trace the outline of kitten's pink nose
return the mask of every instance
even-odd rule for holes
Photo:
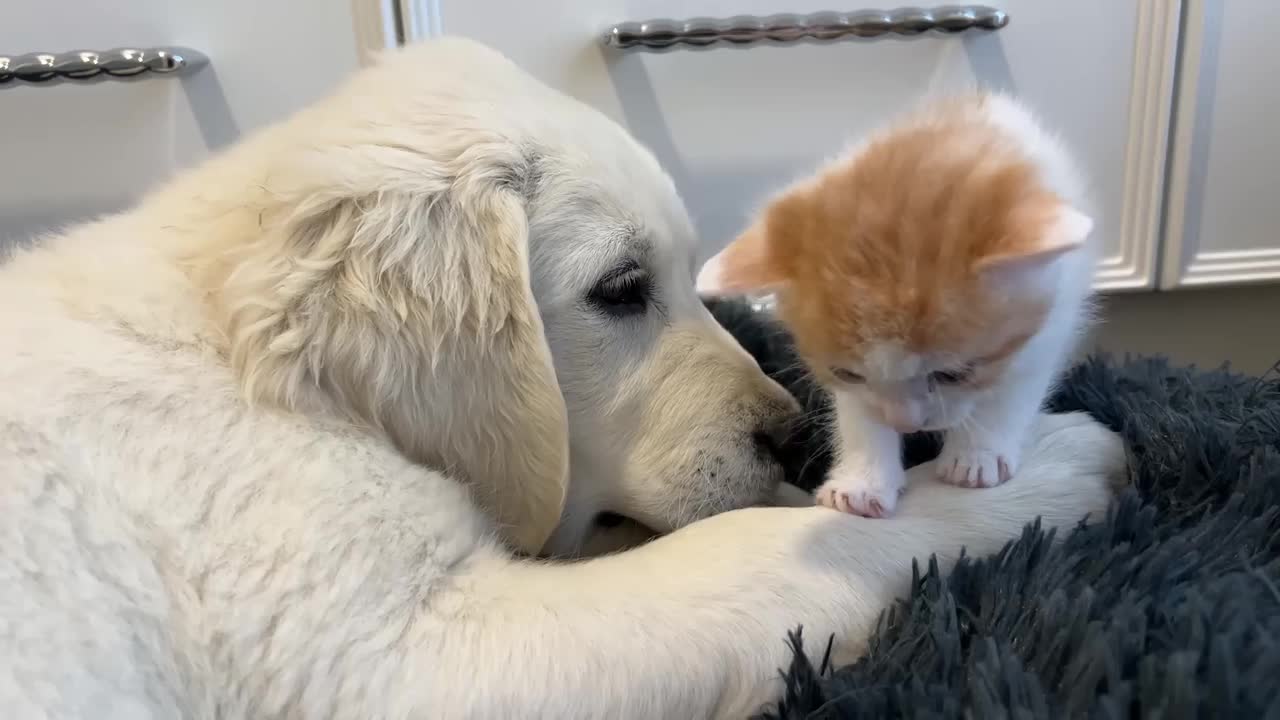
[[[882,418],[884,423],[899,433],[906,434],[919,431],[923,425],[924,420],[919,408],[909,405],[887,404],[880,407]]]
[[[888,423],[894,430],[900,434],[909,434],[914,433],[920,430],[922,426],[918,423],[914,423],[898,421],[892,421]]]

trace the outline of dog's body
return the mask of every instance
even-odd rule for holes
[[[0,612],[0,705],[9,717],[434,717],[690,717],[742,715],[770,698],[788,654],[784,635],[799,624],[816,646],[833,633],[843,654],[857,653],[886,602],[906,588],[912,558],[993,551],[1036,515],[1057,526],[1104,509],[1122,460],[1116,438],[1082,416],[1044,418],[1015,481],[981,493],[918,482],[893,521],[863,521],[818,508],[740,508],[769,502],[780,478],[768,437],[795,407],[703,309],[693,291],[693,235],[676,193],[653,159],[607,119],[534,83],[491,52],[461,41],[441,41],[393,55],[325,102],[174,181],[130,212],[76,229],[11,259],[0,274]],[[575,553],[602,510],[623,514],[671,535],[624,553],[563,565],[520,560],[505,548]]]

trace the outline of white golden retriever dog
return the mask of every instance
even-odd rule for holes
[[[884,605],[908,587],[911,559],[994,551],[1037,515],[1057,527],[1103,511],[1124,458],[1116,437],[1082,415],[1044,418],[1016,480],[982,492],[917,481],[894,520],[863,520],[820,508],[766,507],[781,478],[768,439],[796,408],[705,311],[694,292],[694,236],[680,199],[654,159],[602,115],[538,84],[495,53],[464,41],[442,40],[392,54],[320,103],[164,185],[133,210],[73,229],[9,260],[0,271],[0,653],[0,707],[7,718],[677,718],[742,716],[775,697],[789,653],[784,636],[799,624],[816,648],[833,635],[845,658],[859,653]],[[529,561],[540,550],[575,553],[600,511],[621,513],[668,535],[634,550],[573,562]]]

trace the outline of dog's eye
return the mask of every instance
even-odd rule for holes
[[[589,294],[589,301],[603,312],[618,317],[636,315],[644,313],[651,302],[652,282],[650,275],[638,267],[630,266],[622,268],[601,279]]]
[[[839,381],[851,384],[860,384],[865,382],[865,378],[861,375],[852,371],[842,368],[831,368],[832,373]]]
[[[972,368],[965,367],[960,369],[947,371],[936,371],[929,374],[928,378],[931,383],[943,385],[954,385],[961,384],[968,381],[973,373]]]

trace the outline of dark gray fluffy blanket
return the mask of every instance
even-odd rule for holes
[[[886,611],[866,657],[849,666],[830,669],[822,659],[798,653],[785,673],[788,692],[778,704],[762,710],[762,718],[1249,718],[1280,718],[1280,381],[1173,367],[1160,359],[1090,360],[1075,368],[1050,404],[1055,411],[1085,410],[1124,436],[1132,466],[1129,486],[1105,521],[1070,531],[1060,544],[1033,525],[996,556],[966,559],[945,575],[929,563],[917,568],[911,594]],[[784,332],[737,302],[710,303],[714,313],[774,377],[793,390],[811,412],[825,413],[825,399],[805,378]],[[798,435],[790,458],[797,481],[812,488],[829,465],[816,424]],[[937,451],[932,440],[917,437],[907,444],[908,462],[919,462]]]

